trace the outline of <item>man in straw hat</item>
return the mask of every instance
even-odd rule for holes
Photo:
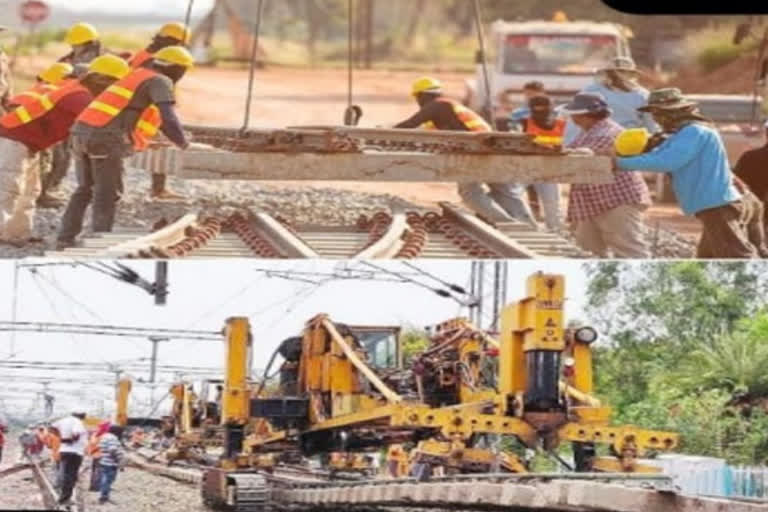
[[[647,104],[649,91],[640,85],[637,80],[640,73],[631,57],[616,57],[604,68],[597,71],[594,82],[586,86],[581,92],[601,95],[613,112],[612,119],[624,128],[646,128],[652,133],[658,130],[658,126],[654,122],[650,114],[637,110]],[[568,121],[563,141],[569,145],[581,131],[575,123]]]
[[[647,106],[637,109],[642,112],[648,112],[669,136],[651,151],[636,156],[618,157],[616,161],[618,168],[625,171],[636,171],[665,172],[671,175],[673,189],[685,214],[695,216],[701,221],[703,230],[697,251],[698,258],[752,258],[758,255],[756,247],[749,241],[745,225],[745,206],[742,195],[736,188],[729,164],[725,147],[719,134],[711,122],[699,114],[696,102],[686,99],[678,88],[666,88],[652,91]]]

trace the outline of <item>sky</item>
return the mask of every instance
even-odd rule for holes
[[[263,368],[272,352],[283,339],[299,334],[305,321],[319,313],[328,313],[333,320],[351,324],[428,326],[458,316],[469,316],[457,301],[439,297],[432,291],[416,285],[390,282],[337,280],[321,285],[266,276],[262,270],[288,270],[317,273],[330,273],[341,264],[366,269],[362,264],[319,261],[224,260],[215,262],[195,261],[172,261],[169,265],[169,294],[166,306],[155,306],[153,298],[141,289],[121,282],[89,268],[69,265],[25,267],[25,262],[0,261],[0,320],[12,320],[15,295],[17,321],[52,322],[219,331],[229,316],[248,316],[251,322],[254,342],[253,368]],[[0,361],[91,362],[106,365],[150,357],[151,344],[148,340],[99,336],[0,332]],[[586,282],[581,261],[510,261],[507,295],[509,301],[522,297],[526,276],[539,270],[566,275],[567,316],[582,317]],[[223,342],[172,340],[159,345],[159,364],[223,368]],[[106,384],[109,374],[93,375],[93,383],[79,399],[75,393],[84,389],[82,383],[57,384],[57,389],[67,391],[56,400],[61,407],[75,399],[88,402],[89,407],[112,407],[112,388]],[[417,267],[446,281],[466,287],[469,279],[470,261],[417,261]],[[0,371],[13,388],[41,390],[40,379],[28,379],[31,374],[40,377],[82,378],[83,373],[43,372],[36,370],[10,370],[0,367]],[[17,414],[40,405],[33,395],[20,391],[4,393],[0,388],[0,408]],[[155,265],[151,262],[126,262],[147,279],[153,279]],[[154,399],[164,395],[174,375],[165,373],[157,378],[163,382],[155,392]],[[133,395],[138,404],[148,401],[149,387],[136,384]],[[382,262],[375,265],[392,271],[414,273],[400,262]],[[148,377],[148,370],[130,375],[135,379]],[[416,281],[436,286],[436,282],[422,276]],[[19,265],[17,285],[14,292],[15,265]]]
[[[126,12],[136,13],[145,12],[154,12],[158,13],[171,12],[179,12],[184,13],[188,5],[188,0],[132,0],[129,2],[117,1],[113,0],[109,1],[99,0],[47,0],[52,7],[60,6],[79,11],[98,10],[104,12],[113,12],[117,13]],[[204,12],[214,5],[214,0],[194,0],[193,8],[195,12]]]

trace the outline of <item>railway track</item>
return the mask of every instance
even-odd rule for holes
[[[66,510],[70,512],[85,512],[85,493],[82,487],[83,479],[81,475],[76,486],[69,506],[61,506],[58,504],[59,496],[45,470],[41,462],[33,460],[29,462],[28,467],[32,470],[34,479],[37,484],[45,507],[50,510]]]
[[[401,211],[377,213],[369,217],[361,216],[355,225],[292,225],[279,217],[262,212],[239,211],[225,217],[205,217],[199,214],[189,214],[169,224],[156,226],[156,230],[150,233],[119,229],[112,233],[97,234],[85,239],[81,246],[45,254],[49,257],[78,258],[185,258],[205,259],[258,257],[263,258],[383,259],[412,258],[448,259],[455,258],[574,258],[590,256],[570,241],[558,234],[541,231],[521,222],[507,222],[491,225],[458,206],[442,202],[439,212],[418,213]]]
[[[259,496],[258,504],[250,501],[241,509],[261,512],[337,510],[362,511],[386,509],[419,509],[477,511],[499,510],[527,512],[767,512],[767,504],[712,498],[688,497],[677,494],[670,478],[662,475],[588,473],[544,474],[478,474],[437,477],[421,482],[413,478],[389,479],[330,480],[319,472],[289,466],[276,468],[273,472],[241,472],[239,478],[247,485],[243,492],[250,497]],[[139,469],[192,485],[205,485],[205,467],[180,469],[146,461],[133,453],[131,459]]]

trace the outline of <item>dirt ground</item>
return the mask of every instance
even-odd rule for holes
[[[347,75],[345,70],[316,69],[269,69],[256,71],[250,126],[272,128],[295,126],[342,124],[343,114],[347,104]],[[179,89],[180,112],[184,123],[236,127],[243,125],[248,78],[247,70],[199,68],[181,82]],[[353,101],[362,107],[364,113],[359,125],[367,127],[390,126],[414,113],[415,105],[409,94],[410,83],[421,75],[413,72],[374,71],[355,71]],[[423,206],[433,206],[440,201],[460,201],[454,183],[380,183],[358,182],[303,182],[304,185],[330,186],[340,189],[376,193],[389,193]],[[674,229],[687,236],[697,237],[699,232],[698,220],[684,216],[675,205],[657,205],[650,210],[651,223],[661,222],[663,227]],[[448,94],[461,99],[464,92],[464,83],[471,75],[452,73],[440,73]],[[291,183],[278,183],[287,187]]]

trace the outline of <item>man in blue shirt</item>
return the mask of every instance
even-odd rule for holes
[[[723,141],[715,128],[697,112],[697,104],[684,98],[680,90],[673,87],[652,91],[647,106],[637,109],[642,112],[650,112],[668,137],[650,151],[636,156],[617,158],[616,162],[618,169],[634,171],[665,172],[671,175],[673,188],[684,213],[695,216],[701,221],[703,229],[697,252],[698,258],[757,258],[757,249],[749,241],[746,230],[746,210],[742,196],[735,186]]]
[[[649,114],[639,109],[647,104],[649,91],[637,83],[639,71],[631,57],[616,57],[609,66],[604,69],[599,70],[593,83],[586,86],[580,93],[600,94],[605,99],[613,113],[611,118],[624,128],[646,128],[652,133],[658,130],[658,127]],[[570,144],[578,136],[581,130],[574,123],[569,121],[566,125],[564,144]]]

